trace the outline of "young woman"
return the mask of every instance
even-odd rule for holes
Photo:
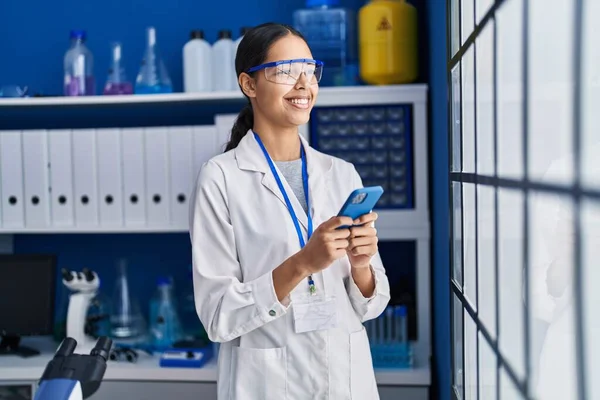
[[[323,63],[312,59],[312,54],[301,34],[287,25],[265,24],[246,32],[237,52],[236,64],[239,86],[249,101],[235,123],[226,152],[213,158],[202,167],[197,180],[191,225],[191,237],[193,252],[195,302],[199,316],[211,340],[222,343],[218,360],[218,398],[222,400],[348,399],[375,400],[378,396],[367,335],[362,323],[379,315],[389,302],[389,284],[378,251],[374,212],[355,220],[335,217],[349,194],[363,183],[352,164],[313,150],[299,134],[298,126],[307,123],[317,97]],[[360,225],[345,230],[338,227]]]

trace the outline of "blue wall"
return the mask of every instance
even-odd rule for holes
[[[0,66],[0,85],[9,84],[29,86],[31,91],[51,95],[62,94],[63,56],[69,45],[69,30],[74,29],[85,29],[88,34],[88,45],[94,54],[97,84],[100,89],[104,84],[110,60],[110,42],[121,41],[123,45],[125,68],[130,79],[134,79],[138,71],[145,44],[145,28],[150,25],[157,28],[158,42],[176,91],[182,91],[182,66],[181,53],[192,29],[203,29],[209,42],[215,42],[219,29],[231,29],[236,38],[242,26],[250,26],[269,21],[291,23],[293,10],[303,7],[304,0],[207,1],[177,0],[168,1],[150,0],[116,0],[94,1],[66,0],[47,1],[39,0],[2,0],[0,4],[0,52],[2,59]],[[356,10],[364,4],[365,0],[342,0],[342,5]],[[424,0],[416,0],[416,4],[424,4]]]
[[[271,0],[212,2],[185,0],[160,1],[154,0],[57,1],[31,0],[27,1],[3,0],[0,4],[0,55],[0,84],[16,84],[29,87],[32,92],[54,95],[62,93],[62,58],[69,44],[69,29],[87,29],[88,43],[95,56],[95,68],[99,89],[104,84],[109,61],[109,44],[118,39],[124,46],[125,67],[131,80],[135,79],[144,47],[144,30],[151,25],[157,28],[159,45],[177,92],[182,90],[182,68],[181,51],[192,29],[203,29],[210,43],[215,40],[218,30],[231,29],[236,37],[241,27],[269,21],[291,23],[293,10],[303,6],[304,0]],[[432,303],[434,308],[433,325],[435,395],[431,398],[450,399],[450,358],[448,206],[448,178],[446,64],[446,29],[445,2],[413,0],[419,10],[420,26],[420,82],[430,83],[431,206],[433,225]],[[117,258],[124,257],[131,262],[132,283],[141,284],[138,293],[142,302],[150,297],[155,278],[159,274],[170,273],[184,282],[190,258],[189,240],[186,234],[143,235],[23,235],[15,237],[15,251],[20,252],[58,252],[60,266],[75,269],[86,266],[102,271],[110,295]],[[99,111],[89,110],[57,113],[44,110],[22,110],[0,111],[0,129],[23,127],[69,127],[149,125],[206,123],[215,111],[199,113],[191,105],[152,109],[120,109]],[[414,279],[412,271],[403,271],[400,261],[412,256],[410,246],[389,243],[382,250],[396,281],[402,278]],[[342,0],[342,4],[357,10],[365,0]],[[240,105],[226,105],[227,113]]]

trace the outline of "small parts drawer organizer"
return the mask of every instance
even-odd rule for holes
[[[409,209],[414,207],[412,159],[412,105],[384,105],[374,106],[315,108],[310,122],[312,146],[320,151],[345,160],[354,164],[363,181],[363,186],[382,186],[385,192],[378,204],[379,209]]]

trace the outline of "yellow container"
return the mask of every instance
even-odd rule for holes
[[[359,43],[360,73],[361,77],[366,83],[374,85],[399,84],[414,82],[418,75],[417,32],[417,12],[415,8],[404,0],[374,0],[360,9],[358,21],[359,33]]]

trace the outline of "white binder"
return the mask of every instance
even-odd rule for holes
[[[81,130],[72,131],[74,192],[75,210],[75,224],[78,226],[83,226],[87,227],[99,225],[99,198],[98,194],[96,144],[96,132],[92,129],[81,129]]]
[[[74,225],[74,207],[73,184],[72,180],[73,174],[71,130],[54,130],[48,132],[49,157],[50,165],[50,198],[51,222],[54,227],[68,227]]]
[[[236,120],[237,120],[238,114],[217,114],[214,119],[217,130],[217,153],[223,153],[230,138],[231,134],[231,130]]]
[[[168,127],[154,127],[145,129],[145,155],[146,189],[147,221],[148,225],[164,227],[169,225],[169,197],[168,146]]]
[[[5,131],[0,133],[0,182],[2,199],[1,203],[2,213],[2,226],[4,229],[9,228],[18,228],[23,227],[25,222],[24,213],[23,164],[21,146],[21,133],[18,131]]]
[[[121,130],[122,155],[123,177],[123,185],[124,217],[126,226],[143,226],[146,222],[146,204],[144,152],[144,132],[143,128],[127,128]]]
[[[123,224],[123,213],[121,163],[121,153],[120,132],[118,128],[96,129],[96,142],[98,165],[99,210],[100,224],[104,226],[119,226]]]
[[[22,143],[24,178],[25,226],[35,228],[41,228],[50,226],[50,214],[49,181],[48,132],[44,130],[30,130],[22,132]]]
[[[205,126],[197,126],[193,127],[193,143],[194,153],[193,176],[193,180],[195,181],[202,165],[213,157],[218,154],[218,145],[219,139],[216,126],[212,125],[207,125]]]
[[[189,201],[193,183],[193,152],[192,127],[171,127],[169,130],[169,150],[170,172],[170,197],[169,199],[171,224],[177,227],[187,228],[189,224]]]

